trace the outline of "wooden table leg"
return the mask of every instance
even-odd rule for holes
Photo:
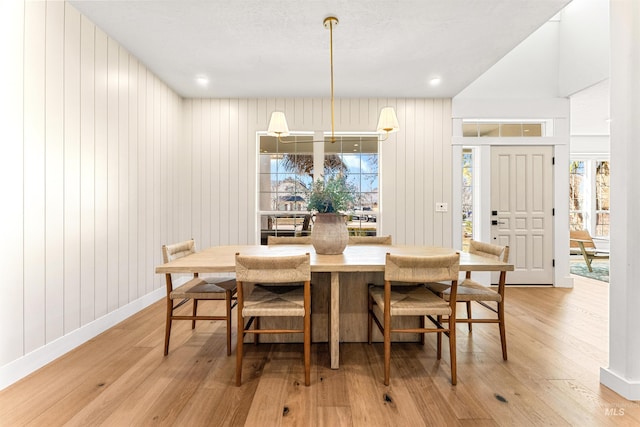
[[[340,306],[339,299],[340,295],[339,284],[339,272],[331,272],[330,299],[330,313],[329,318],[330,327],[329,336],[329,343],[331,366],[332,369],[339,369],[339,348],[340,338],[339,334],[340,328],[339,322],[340,310]]]

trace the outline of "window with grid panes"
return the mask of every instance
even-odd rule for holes
[[[331,176],[342,175],[356,192],[354,205],[348,210],[348,227],[351,234],[358,235],[375,235],[377,230],[376,223],[378,219],[379,209],[378,191],[379,187],[378,160],[378,136],[349,135],[337,137],[335,142],[325,141],[324,146],[324,176],[327,178]]]
[[[569,184],[570,190],[570,230],[586,229],[594,237],[609,238],[610,202],[610,166],[609,161],[592,159],[575,159],[570,162],[570,180]]]
[[[473,183],[473,175],[474,171],[473,166],[473,151],[470,149],[463,149],[462,158],[462,246],[463,250],[468,250],[469,242],[473,237],[473,192],[474,188]]]
[[[376,235],[379,212],[378,187],[378,135],[360,135],[336,136],[336,141],[332,143],[327,136],[323,142],[313,142],[312,136],[286,136],[284,144],[275,137],[260,136],[259,173],[259,194],[258,199],[261,235],[261,242],[265,243],[268,235],[285,236],[294,236],[310,234],[310,230],[313,225],[313,219],[307,209],[307,203],[315,171],[320,168],[325,178],[338,175],[344,176],[352,187],[356,189],[355,202],[346,213],[350,233],[356,235]],[[323,165],[314,165],[314,150],[322,152]]]

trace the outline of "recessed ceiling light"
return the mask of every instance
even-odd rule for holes
[[[200,75],[196,77],[196,82],[201,86],[207,86],[209,82],[208,76]]]
[[[429,80],[430,85],[435,86],[439,85],[441,82],[441,78],[439,77],[434,77]]]

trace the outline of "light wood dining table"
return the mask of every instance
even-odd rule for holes
[[[335,369],[339,368],[340,319],[340,275],[346,273],[384,272],[386,253],[405,255],[440,255],[453,253],[455,249],[423,246],[397,245],[358,245],[348,246],[342,255],[321,255],[316,253],[312,245],[230,245],[212,247],[156,267],[156,273],[227,273],[235,271],[235,253],[264,256],[278,256],[309,253],[311,258],[311,273],[330,273],[329,318],[328,336],[331,368]],[[500,272],[500,284],[504,285],[507,271],[514,271],[514,265],[508,263],[460,251],[460,271],[491,271]]]

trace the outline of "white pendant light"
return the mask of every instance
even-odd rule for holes
[[[395,111],[392,107],[385,107],[381,110],[380,114],[377,127],[377,133],[387,133],[383,141],[387,139],[390,133],[398,132],[399,128],[399,125]]]
[[[279,138],[287,136],[290,134],[286,119],[286,118],[283,112],[276,111],[272,113],[267,132],[267,135],[271,136],[275,136]]]

